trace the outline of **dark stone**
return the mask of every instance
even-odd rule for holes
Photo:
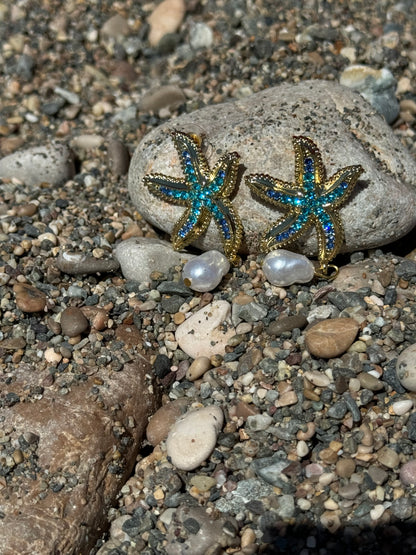
[[[170,359],[165,355],[161,354],[158,354],[154,362],[153,367],[154,372],[158,378],[162,379],[163,378],[168,375],[170,371],[171,363]]]
[[[396,287],[392,286],[390,286],[386,288],[386,289],[384,297],[384,304],[387,305],[393,305],[396,303],[397,297],[397,292]]]
[[[359,293],[355,292],[347,292],[335,291],[329,293],[327,297],[330,302],[334,305],[341,311],[348,307],[352,307],[359,306],[365,309],[367,305],[363,298]]]
[[[410,280],[411,277],[416,276],[416,262],[412,260],[408,259],[404,259],[396,266],[395,271],[398,276],[398,277],[402,278],[406,280]]]
[[[183,282],[167,281],[163,281],[157,286],[157,290],[162,294],[171,295],[178,295],[185,298],[189,296],[192,296],[192,292],[189,288],[185,286]]]
[[[348,409],[345,400],[341,399],[336,402],[328,409],[327,413],[329,417],[334,418],[339,420],[343,419]]]
[[[191,518],[191,517],[184,520],[183,525],[187,531],[191,534],[197,534],[200,529],[200,525],[198,521],[194,518]]]
[[[359,396],[361,405],[364,406],[366,405],[373,400],[374,396],[374,394],[371,390],[367,389],[364,389],[360,391]]]
[[[254,514],[256,514],[260,515],[264,514],[265,510],[263,503],[259,500],[250,500],[245,506],[246,509]]]
[[[377,345],[370,345],[367,349],[367,354],[369,358],[370,362],[371,362],[375,364],[379,364],[384,361],[385,361],[387,357],[381,347]]]
[[[416,413],[412,413],[409,418],[407,422],[408,436],[408,438],[412,441],[416,441]]]
[[[359,422],[361,419],[361,414],[359,409],[356,403],[349,393],[345,393],[344,392],[343,397],[348,409],[351,413],[354,422]]]
[[[406,390],[401,384],[397,376],[396,369],[397,358],[395,358],[388,362],[388,363],[383,369],[383,381],[392,387],[397,393],[402,394],[406,392]]]
[[[163,297],[160,302],[162,309],[166,312],[170,314],[172,314],[176,313],[184,302],[184,298],[178,295],[173,295],[168,297]]]

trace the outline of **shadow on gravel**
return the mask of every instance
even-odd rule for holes
[[[275,526],[269,526],[263,530],[264,534],[262,539],[267,545],[261,548],[259,554],[264,555],[287,554],[292,555],[349,555],[416,555],[416,523],[410,521],[406,523],[400,522],[393,524],[389,524],[372,528],[362,528],[357,525],[346,526],[338,529],[334,534],[325,529],[301,524],[289,526],[279,523]]]

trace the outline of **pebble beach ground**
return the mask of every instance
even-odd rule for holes
[[[103,555],[152,554],[293,553],[302,555],[415,553],[416,411],[416,382],[399,382],[396,369],[399,355],[416,367],[412,346],[416,343],[416,265],[414,233],[392,245],[339,257],[340,275],[334,283],[321,281],[281,288],[269,285],[263,276],[260,257],[248,256],[210,293],[195,293],[181,283],[181,266],[152,274],[150,281],[140,283],[124,279],[111,253],[117,244],[126,238],[160,236],[133,209],[126,189],[129,157],[145,133],[179,114],[245,96],[277,84],[317,78],[336,82],[351,63],[389,69],[396,79],[400,113],[391,128],[414,156],[416,124],[416,8],[413,2],[348,2],[200,1],[172,2],[169,27],[161,27],[166,13],[155,12],[158,2],[0,2],[0,159],[23,148],[47,146],[54,140],[69,146],[75,155],[71,179],[66,166],[52,160],[56,183],[31,184],[30,176],[0,180],[0,378],[5,387],[13,383],[16,369],[35,368],[44,376],[41,383],[30,379],[24,397],[0,392],[1,408],[38,400],[50,386],[62,396],[100,369],[116,374],[140,352],[149,357],[164,407],[153,420],[130,477],[107,514],[108,530],[102,533],[91,553]],[[175,333],[190,314],[219,301],[228,303],[234,334],[226,337],[223,355],[189,356]],[[165,439],[170,425],[188,408],[214,407],[216,412],[203,417],[205,435],[214,443],[198,467],[167,456]],[[0,489],[36,469],[36,440],[18,441],[0,413]],[[44,489],[53,492],[72,487],[67,475],[43,476]],[[325,331],[308,331],[310,323],[333,318],[331,346],[327,344]],[[90,397],[96,401],[104,384],[100,376]],[[83,253],[83,258],[62,260],[62,251]],[[195,412],[189,426],[196,429]]]

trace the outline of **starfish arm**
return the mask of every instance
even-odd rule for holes
[[[291,211],[288,216],[276,221],[263,235],[261,241],[261,248],[265,253],[275,249],[284,247],[289,245],[297,239],[310,225],[312,221],[307,212],[299,212]]]
[[[240,219],[231,202],[227,199],[215,199],[212,211],[213,216],[222,240],[225,254],[233,262],[236,258],[241,244],[243,233],[243,227]]]
[[[250,174],[245,178],[246,183],[254,194],[266,202],[282,208],[298,206],[302,204],[303,197],[303,193],[291,184],[274,178],[265,174]]]
[[[228,197],[233,193],[236,185],[239,162],[240,157],[238,153],[232,152],[224,155],[220,158],[210,173],[209,186],[212,192],[213,197],[219,197],[223,198]]]
[[[162,174],[154,173],[145,175],[142,182],[147,186],[150,192],[156,196],[167,202],[182,205],[184,205],[189,198],[189,192],[185,182],[183,179],[165,176]]]
[[[343,168],[331,177],[325,185],[325,192],[321,197],[323,207],[324,205],[331,205],[337,208],[346,201],[356,184],[359,177],[364,170],[359,164],[355,166],[350,166]]]
[[[326,172],[324,167],[319,149],[310,138],[302,136],[293,136],[293,142],[295,153],[295,181],[298,186],[308,186],[309,183],[313,183],[317,194],[321,193],[321,189],[326,180]]]
[[[193,242],[200,236],[206,232],[211,219],[211,214],[205,207],[197,208],[189,206],[174,226],[171,237],[173,248],[176,250],[180,250]]]
[[[318,256],[321,267],[324,269],[327,265],[338,253],[343,243],[344,235],[341,219],[336,211],[332,212],[328,210],[321,210],[319,213],[314,215],[314,223],[316,228],[317,234],[319,255]]]
[[[195,187],[196,184],[203,185],[209,181],[209,169],[207,161],[201,149],[198,137],[187,134],[177,130],[173,130],[171,134],[174,144],[179,156],[187,184],[191,187]]]

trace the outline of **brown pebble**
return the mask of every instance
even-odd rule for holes
[[[308,322],[306,318],[303,314],[295,314],[297,315],[288,316],[281,318],[278,320],[273,322],[269,325],[266,332],[270,335],[280,336],[283,332],[290,331],[296,328],[302,329],[306,326]]]
[[[306,431],[300,430],[298,431],[296,436],[298,440],[306,440],[304,441],[311,439],[314,435],[316,431],[316,427],[314,423],[309,421],[306,425],[307,428]]]
[[[338,456],[336,452],[329,448],[324,448],[319,452],[319,456],[322,461],[327,464],[333,464],[337,462],[338,458]]]
[[[351,318],[335,318],[318,322],[306,331],[305,336],[306,347],[311,354],[320,358],[334,358],[339,356],[345,352],[351,345],[355,339],[359,329],[358,323]]]
[[[146,430],[146,435],[147,439],[151,445],[156,446],[167,437],[170,429],[175,422],[181,415],[185,413],[190,401],[184,398],[180,398],[165,405],[158,409],[155,414],[151,417]]]
[[[230,417],[242,418],[245,420],[250,416],[257,414],[260,412],[258,408],[255,405],[249,404],[243,401],[238,401],[236,404],[230,407],[229,412]]]
[[[398,466],[400,459],[398,454],[393,450],[388,447],[384,447],[377,452],[378,457],[378,461],[385,466],[392,469]]]
[[[337,475],[343,478],[348,478],[355,472],[356,464],[354,460],[350,458],[343,458],[338,460],[335,467]]]
[[[108,314],[106,310],[102,308],[94,306],[85,306],[80,308],[86,318],[89,320],[92,328],[98,331],[100,331],[106,328],[108,323]]]
[[[13,289],[15,294],[15,298],[17,306],[24,312],[30,313],[44,311],[46,304],[46,295],[41,291],[35,287],[28,284],[23,284],[19,283],[14,285]]]
[[[117,339],[123,342],[127,345],[138,345],[142,344],[142,340],[143,340],[141,331],[133,324],[122,324],[116,327],[115,334]]]
[[[205,356],[200,356],[193,361],[188,369],[186,373],[186,379],[192,382],[199,378],[211,367],[211,363],[209,358]]]
[[[107,150],[110,163],[110,167],[113,175],[120,176],[126,174],[128,170],[129,166],[130,158],[128,150],[125,146],[120,140],[116,139],[110,139],[107,146]]]
[[[179,325],[185,321],[185,314],[182,312],[178,312],[173,315],[173,320],[176,325]]]
[[[18,216],[27,216],[29,217],[34,215],[37,211],[38,207],[36,204],[32,203],[27,203],[29,204],[25,204],[18,207],[17,208],[16,212]]]
[[[81,334],[86,331],[89,325],[87,318],[84,315],[80,308],[74,307],[68,307],[62,312],[61,317],[61,326],[63,335],[73,338]]]
[[[359,380],[362,387],[370,390],[371,391],[379,391],[384,388],[384,386],[383,382],[378,379],[374,376],[373,375],[366,372],[362,372],[364,373],[360,373],[357,377]]]

